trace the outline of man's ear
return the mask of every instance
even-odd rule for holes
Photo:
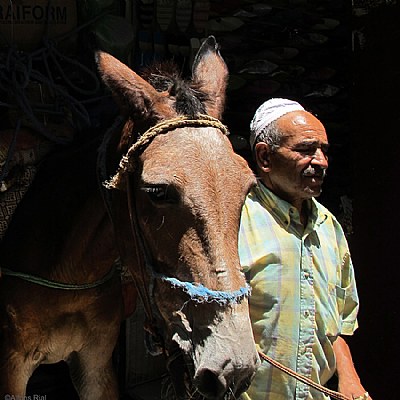
[[[255,145],[254,153],[255,155],[255,160],[258,167],[259,168],[264,172],[269,172],[270,170],[271,165],[270,154],[270,147],[267,143],[261,142],[260,142]]]

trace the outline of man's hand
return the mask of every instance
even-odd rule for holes
[[[349,347],[343,338],[339,336],[333,343],[333,348],[336,358],[338,381],[338,391],[343,394],[352,399],[361,400],[372,400],[372,399],[361,383],[360,379],[355,369]]]

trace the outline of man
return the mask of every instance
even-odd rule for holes
[[[352,335],[357,326],[358,299],[352,263],[343,230],[333,215],[314,198],[319,196],[328,165],[327,151],[329,146],[326,132],[322,123],[298,103],[287,99],[271,99],[260,106],[251,122],[250,141],[255,161],[258,183],[249,194],[243,209],[239,239],[239,254],[252,288],[250,310],[255,340],[260,350],[282,364],[320,384],[325,384],[336,372],[339,392],[353,399],[370,399],[355,370],[349,348],[341,335]],[[244,399],[259,400],[330,399],[326,395],[300,382],[264,361],[247,392],[243,395]]]

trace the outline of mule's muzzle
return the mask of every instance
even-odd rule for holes
[[[204,398],[208,400],[224,400],[237,399],[248,387],[252,379],[248,378],[238,382],[233,379],[230,379],[230,383],[226,380],[230,378],[229,374],[223,373],[206,368],[202,368],[198,370],[194,379],[194,383],[199,393],[201,393]]]
[[[195,370],[192,360],[182,351],[177,350],[174,354],[169,357],[167,364],[172,385],[173,385],[175,395],[174,400],[233,400],[238,398],[249,386],[256,369],[257,363],[253,366],[237,365],[232,364],[232,360],[228,360],[220,366],[212,366],[204,364]],[[169,397],[168,400],[173,400]]]

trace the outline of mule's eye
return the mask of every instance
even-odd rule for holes
[[[177,203],[179,199],[176,191],[171,186],[167,185],[150,185],[148,186],[144,186],[140,189],[147,194],[152,202],[157,204],[170,203]]]

